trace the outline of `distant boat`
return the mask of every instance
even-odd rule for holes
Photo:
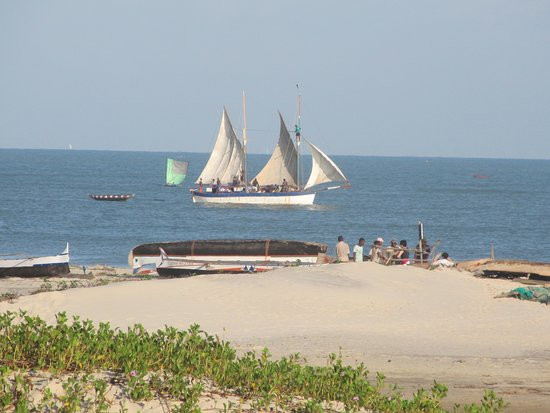
[[[246,116],[244,116],[243,143],[238,139],[224,107],[217,139],[209,159],[195,183],[197,187],[191,190],[193,202],[198,203],[276,205],[313,205],[317,191],[349,187],[349,182],[337,165],[317,147],[306,140],[312,155],[312,167],[310,176],[305,185],[301,185],[300,168],[300,149],[301,137],[300,114],[301,101],[299,96],[298,103],[298,115],[295,127],[296,146],[292,140],[280,112],[280,129],[279,140],[270,159],[250,183],[247,178],[246,163]],[[246,113],[243,93],[243,113]]]
[[[65,250],[60,254],[53,256],[0,259],[0,277],[35,277],[52,276],[66,274],[70,272],[69,265],[69,244],[67,243]]]
[[[249,240],[227,239],[229,240],[203,240],[149,243],[134,247],[129,254],[129,263],[135,272],[149,266],[155,266],[159,275],[176,276],[182,276],[186,274],[234,272],[250,272],[263,271],[289,265],[310,265],[318,262],[320,254],[325,254],[327,250],[327,244],[311,242],[280,240]]]
[[[88,196],[92,199],[99,201],[126,201],[134,197],[136,195],[134,194],[104,194],[100,195],[96,194],[91,194]]]
[[[169,158],[167,158],[166,167],[166,186],[177,186],[181,185],[184,181],[186,177],[188,168],[188,161],[181,161]]]
[[[472,176],[476,179],[487,179],[490,177],[487,175],[485,175],[477,173]]]

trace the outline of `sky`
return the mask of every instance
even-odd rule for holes
[[[290,129],[294,127],[298,86],[302,97],[302,134],[329,154],[346,155],[523,158],[550,159],[550,0],[374,1],[287,1],[202,0],[22,1],[0,0],[0,148],[59,148],[187,152],[209,152],[214,144],[223,106],[227,107],[235,129],[242,128],[241,92],[246,91],[248,150],[253,153],[270,153],[278,137],[278,109]]]

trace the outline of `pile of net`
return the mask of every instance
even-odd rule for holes
[[[495,297],[500,298],[510,297],[517,298],[521,300],[537,301],[537,302],[546,304],[550,304],[550,287],[527,286],[529,287],[522,287],[516,288],[506,293],[503,293]]]

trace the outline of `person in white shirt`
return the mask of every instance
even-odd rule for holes
[[[443,252],[440,258],[432,263],[431,268],[445,267],[450,268],[456,266],[456,263],[450,259],[448,254],[447,252]]]
[[[364,238],[360,238],[357,245],[354,246],[353,253],[353,258],[355,262],[363,262],[363,247],[365,243],[365,242]]]
[[[348,244],[344,242],[344,238],[341,234],[339,237],[338,235],[338,243],[337,243],[335,248],[337,260],[339,262],[349,262],[349,259],[350,249]]]

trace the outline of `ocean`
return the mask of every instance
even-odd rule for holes
[[[66,242],[70,242],[72,263],[127,266],[127,256],[132,247],[144,242],[223,238],[258,238],[306,240],[328,243],[332,252],[338,235],[342,234],[352,247],[359,237],[366,238],[368,246],[378,236],[386,241],[406,239],[413,247],[418,241],[417,223],[422,220],[429,244],[440,241],[438,250],[448,252],[453,259],[461,260],[488,257],[493,243],[496,257],[550,262],[550,160],[536,160],[334,156],[334,160],[351,181],[352,189],[319,192],[314,207],[205,206],[193,204],[189,190],[208,158],[208,154],[186,153],[0,149],[0,254],[26,253],[33,255],[50,255],[63,251]],[[165,157],[185,159],[190,162],[189,173],[183,188],[164,187]],[[135,193],[135,198],[127,202],[115,203],[94,201],[87,196],[92,193]],[[269,155],[249,155],[249,176],[258,171],[267,160]],[[474,179],[475,174],[485,175],[485,179]],[[304,156],[303,163],[308,165],[311,160]]]

